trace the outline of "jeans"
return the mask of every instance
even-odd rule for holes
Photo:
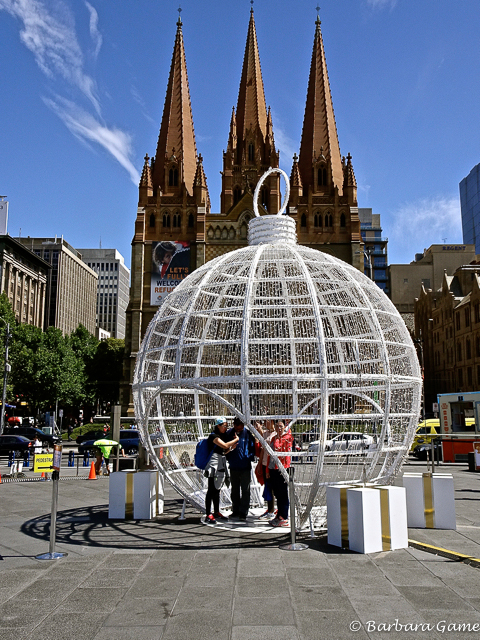
[[[270,486],[277,501],[278,515],[284,519],[288,519],[289,513],[288,483],[286,482],[278,469],[269,469],[270,479]]]
[[[250,505],[250,493],[251,471],[250,465],[247,469],[230,469],[231,490],[232,508],[232,513],[247,517]]]

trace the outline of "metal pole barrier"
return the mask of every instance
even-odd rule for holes
[[[77,470],[76,474],[78,477],[79,473],[79,455],[77,455],[77,461],[76,470]]]
[[[183,502],[181,514],[179,518],[179,520],[185,520],[185,516],[186,500],[183,501]]]
[[[58,491],[59,471],[55,469],[52,473],[52,507],[51,514],[50,533],[49,552],[44,554],[37,555],[35,559],[44,560],[50,560],[64,557],[69,554],[55,552],[56,526],[57,509],[58,501]]]
[[[296,528],[295,505],[294,476],[294,468],[290,467],[288,471],[289,473],[289,482],[288,487],[289,491],[290,513],[291,543],[279,545],[279,548],[283,550],[298,551],[308,549],[308,545],[301,543],[296,543]]]

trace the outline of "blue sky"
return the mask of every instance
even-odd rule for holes
[[[76,247],[116,247],[124,256],[128,267],[138,198],[138,179],[145,154],[155,153],[175,35],[178,4],[159,0],[0,0],[1,99],[0,194],[9,197],[9,234],[18,236],[61,236]],[[479,94],[480,64],[480,1],[466,0],[324,0],[320,12],[341,152],[352,154],[357,181],[359,206],[370,207],[381,216],[384,236],[389,238],[389,263],[408,262],[432,243],[462,242],[458,184],[480,160]],[[232,108],[236,103],[250,10],[249,0],[196,2],[181,1],[183,29],[198,151],[202,154],[214,212],[219,211],[220,175]],[[289,175],[292,156],[299,148],[316,14],[315,1],[255,0],[254,9],[267,105],[272,109],[275,140],[280,152],[280,165]]]

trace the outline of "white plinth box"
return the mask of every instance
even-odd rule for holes
[[[125,471],[110,474],[109,481],[109,519],[150,519],[163,512],[164,501],[163,478],[158,471],[145,471],[139,472]]]
[[[327,508],[328,542],[334,546],[343,547],[361,553],[371,553],[408,547],[408,534],[407,529],[405,489],[401,487],[382,486],[356,487],[349,485],[334,485],[327,487]]]
[[[407,503],[407,517],[408,527],[417,528],[456,529],[456,524],[453,477],[451,474],[429,473],[405,473],[403,477],[403,484],[406,489]]]

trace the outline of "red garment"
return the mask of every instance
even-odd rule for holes
[[[290,429],[285,433],[281,437],[275,436],[270,443],[270,445],[274,451],[283,452],[287,452],[292,451],[293,436]],[[287,469],[291,466],[291,457],[287,456],[281,456],[280,459],[284,468]],[[270,456],[269,455],[267,463],[267,468],[270,460]],[[279,469],[277,465],[275,465],[275,469]]]

